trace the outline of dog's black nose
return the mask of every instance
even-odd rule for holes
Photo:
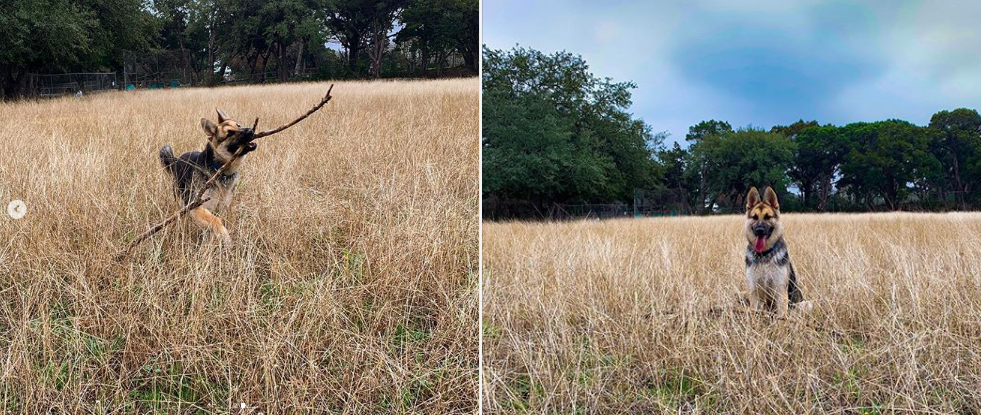
[[[764,236],[766,231],[764,227],[754,227],[754,233],[756,237]]]

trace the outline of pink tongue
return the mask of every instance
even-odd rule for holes
[[[764,251],[765,243],[765,238],[759,236],[756,240],[754,248],[757,253],[761,253]]]

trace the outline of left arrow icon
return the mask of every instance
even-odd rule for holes
[[[14,200],[9,203],[7,208],[7,212],[10,217],[14,219],[19,219],[23,218],[26,214],[26,205],[23,201],[19,200]]]

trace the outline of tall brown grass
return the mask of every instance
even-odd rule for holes
[[[199,412],[472,413],[477,409],[478,125],[479,80],[340,83],[334,87],[334,99],[322,110],[286,132],[260,140],[258,150],[245,159],[232,211],[223,215],[235,245],[225,254],[186,219],[141,244],[119,265],[108,259],[128,240],[179,207],[157,158],[159,147],[170,143],[178,154],[205,147],[199,118],[215,119],[216,105],[246,125],[259,116],[261,129],[282,125],[309,109],[327,90],[326,83],[113,93],[34,102],[0,103],[0,333],[0,411],[35,413]],[[26,201],[27,217],[15,221],[5,214],[11,199]]]
[[[981,213],[947,214],[871,214],[785,215],[783,219],[792,259],[806,298],[814,302],[814,311],[782,321],[745,312],[733,299],[745,287],[743,217],[630,219],[563,223],[485,223],[483,229],[483,406],[487,413],[772,413],[785,414],[978,413],[981,403]]]

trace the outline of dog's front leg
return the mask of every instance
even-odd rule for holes
[[[789,309],[789,295],[788,288],[787,284],[783,284],[781,288],[778,288],[775,296],[776,302],[776,310],[777,318],[784,319],[787,317]]]
[[[231,247],[231,240],[227,230],[223,224],[222,220],[207,209],[203,207],[199,207],[190,211],[190,215],[193,221],[199,226],[209,230],[219,237],[222,243],[226,247]]]

